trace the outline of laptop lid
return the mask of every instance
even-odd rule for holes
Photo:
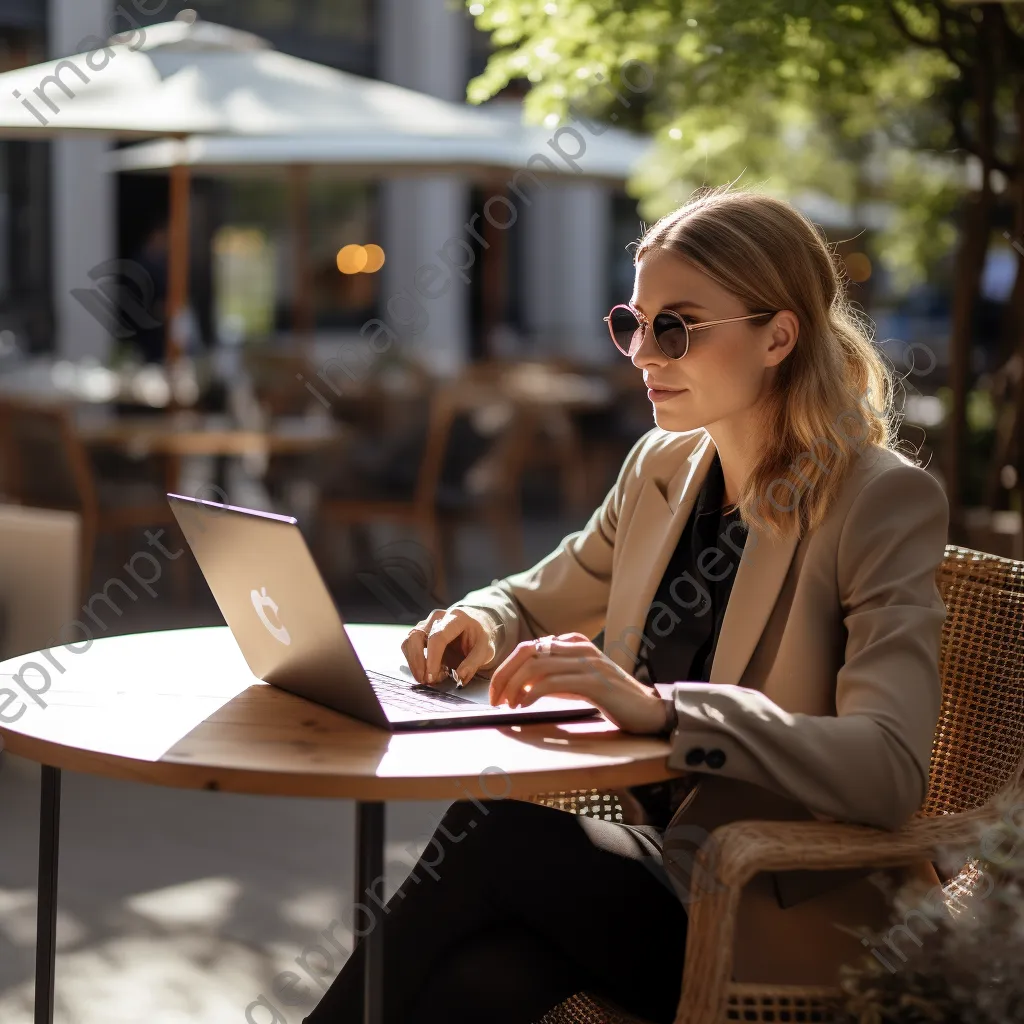
[[[370,723],[388,728],[390,722],[374,693],[295,518],[240,508],[168,493],[168,501],[220,609],[253,674],[264,681]]]

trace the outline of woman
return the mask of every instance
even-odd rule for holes
[[[614,343],[644,374],[657,425],[634,446],[604,502],[587,524],[531,569],[496,582],[416,625],[402,648],[416,679],[432,681],[454,651],[463,680],[490,671],[490,702],[524,707],[544,694],[584,697],[624,731],[670,736],[669,766],[686,773],[672,785],[636,787],[628,801],[647,821],[634,826],[584,818],[516,800],[454,803],[433,837],[430,878],[415,869],[383,914],[387,1021],[528,1023],[579,989],[591,991],[650,1021],[672,1021],[679,1001],[688,903],[715,881],[705,877],[690,892],[692,853],[719,824],[739,819],[838,820],[894,830],[910,818],[925,797],[932,737],[940,706],[939,641],[945,611],[934,578],[947,539],[948,503],[936,479],[894,451],[888,411],[892,380],[848,303],[834,259],[811,223],[786,203],[757,194],[719,189],[699,195],[650,229],[637,247],[634,296],[607,318]],[[860,872],[782,872],[757,876],[741,898],[734,969],[737,980],[815,984],[835,981],[837,965],[865,953],[853,930],[885,921],[884,878]],[[361,949],[359,945],[307,1024],[346,1024],[360,1020]],[[661,698],[650,683],[675,683],[671,700]]]

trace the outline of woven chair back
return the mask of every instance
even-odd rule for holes
[[[932,750],[929,791],[921,812],[927,815],[961,812],[987,803],[994,795],[1018,780],[1024,754],[1024,562],[947,544],[945,556],[937,572],[937,584],[948,611],[941,638],[940,667],[943,694],[940,715]]]

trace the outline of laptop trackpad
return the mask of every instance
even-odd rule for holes
[[[498,706],[501,710],[512,713],[517,712],[567,710],[572,709],[596,711],[593,705],[583,700],[548,696],[542,696],[529,706],[518,709],[510,709],[504,704]],[[490,707],[489,696],[489,680],[474,680],[457,690],[453,683],[446,682],[442,688],[472,701]]]
[[[483,678],[475,679],[460,688],[452,679],[446,678],[430,686],[440,692],[451,693],[474,703],[490,707],[489,696],[490,680]],[[502,710],[508,712],[538,710],[548,711],[561,709],[596,710],[589,702],[577,699],[554,697],[542,697],[529,707],[518,709],[509,709],[505,704],[497,706]],[[401,666],[402,675],[408,677],[412,674],[407,665]]]

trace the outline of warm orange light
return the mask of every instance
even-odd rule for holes
[[[872,266],[869,258],[864,252],[856,252],[845,255],[844,259],[848,275],[853,282],[861,283],[869,279],[872,273]]]
[[[374,273],[380,270],[384,264],[385,260],[385,254],[383,249],[378,245],[370,243],[364,247],[367,254],[367,263],[362,269],[364,273]]]
[[[369,260],[369,254],[363,246],[356,244],[350,244],[343,247],[337,254],[337,265],[340,272],[344,274],[356,274],[364,270]]]

